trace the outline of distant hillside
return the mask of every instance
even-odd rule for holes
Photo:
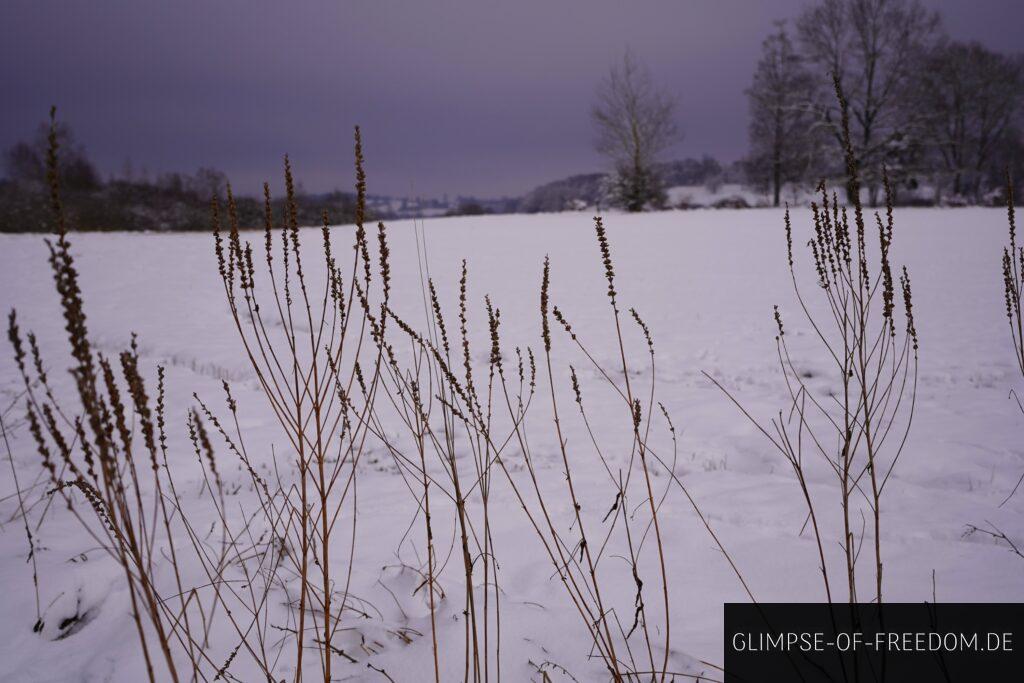
[[[61,146],[61,183],[69,227],[76,230],[159,231],[209,230],[210,226],[210,197],[217,196],[223,204],[229,180],[222,171],[202,167],[194,173],[162,173],[152,180],[147,173],[135,174],[129,166],[117,177],[102,177],[68,127],[59,124],[55,130]],[[483,198],[466,196],[432,198],[373,195],[367,196],[367,217],[372,220],[427,218],[439,216],[576,211],[606,206],[607,173],[583,173],[544,184],[520,197]],[[2,160],[5,178],[0,178],[0,232],[31,232],[52,230],[45,170],[50,128],[42,125],[31,140],[17,143],[5,152]],[[718,197],[721,186],[743,182],[737,165],[726,168],[710,156],[665,162],[658,167],[672,206],[698,206],[697,197],[736,203],[733,197]],[[332,224],[350,223],[355,217],[355,196],[349,192],[307,193],[299,190],[296,198],[298,222],[302,225],[319,225],[325,210]],[[258,228],[264,225],[262,196],[236,196],[236,214],[241,228]],[[275,223],[281,222],[284,212],[282,197],[274,198]]]
[[[570,210],[578,210],[599,204],[603,196],[602,189],[606,174],[600,173],[573,175],[567,178],[542,185],[528,193],[519,201],[518,212],[523,213],[556,212]]]
[[[742,183],[746,180],[741,163],[735,163],[725,166],[713,157],[706,155],[699,159],[691,158],[667,162],[658,165],[658,169],[666,187],[700,185],[711,184],[709,185]]]
[[[607,203],[604,192],[607,173],[590,173],[575,175],[539,186],[522,197],[516,210],[521,213],[555,212],[582,209]],[[700,158],[690,158],[661,163],[657,166],[665,187],[712,185],[716,186],[727,183],[739,183],[743,181],[741,169],[737,163],[724,168],[714,157],[706,156]]]
[[[60,148],[60,182],[69,225],[73,230],[111,231],[189,231],[210,229],[210,197],[218,197],[223,205],[227,193],[228,177],[216,168],[202,167],[193,173],[165,172],[152,179],[147,172],[135,173],[129,162],[118,176],[101,174],[67,125],[58,123],[54,129]],[[457,195],[454,199],[373,195],[367,197],[366,215],[371,220],[431,218],[439,216],[576,211],[607,205],[608,174],[598,172],[575,175],[541,185],[521,197],[485,198]],[[51,133],[49,125],[43,123],[29,140],[16,143],[3,153],[0,183],[0,232],[32,232],[52,230],[46,176],[46,161]],[[665,162],[658,167],[672,207],[696,205],[693,198],[717,195],[721,186],[743,182],[737,165],[726,168],[710,156]],[[350,192],[306,193],[299,187],[296,198],[298,222],[302,225],[319,225],[325,211],[331,224],[350,223],[355,217],[355,196]],[[262,196],[236,196],[236,215],[241,228],[261,228],[264,223]],[[282,197],[274,198],[275,224],[283,220],[285,209]]]

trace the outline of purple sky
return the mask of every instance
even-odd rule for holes
[[[306,190],[351,188],[351,126],[363,125],[370,190],[378,194],[517,195],[544,181],[603,167],[593,150],[588,112],[596,84],[628,44],[650,67],[656,79],[677,97],[683,138],[672,157],[710,153],[728,162],[742,155],[746,145],[746,89],[762,41],[776,19],[792,18],[808,0],[572,0],[452,0],[283,2],[200,0],[96,0],[92,2],[4,0],[0,15],[0,148],[30,135],[54,102],[104,171],[119,171],[128,157],[137,169],[193,171],[202,164],[222,168],[242,190],[253,191],[263,179],[279,180],[281,154],[289,152]],[[943,12],[946,29],[956,39],[977,39],[998,50],[1019,50],[1024,4],[1018,0],[928,0],[926,4]]]

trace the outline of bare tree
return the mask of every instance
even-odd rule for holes
[[[1024,121],[1017,121],[1003,134],[1003,140],[994,152],[990,160],[985,177],[986,186],[991,188],[1004,186],[1007,180],[1006,175],[1009,171],[1010,178],[1007,187],[1017,197],[1024,196]]]
[[[765,39],[762,45],[762,54],[755,71],[751,87],[747,90],[751,119],[749,130],[751,151],[746,161],[747,174],[762,186],[771,187],[774,206],[779,206],[782,184],[789,182],[796,182],[805,179],[815,159],[820,136],[815,125],[815,115],[810,105],[815,87],[814,79],[796,50],[783,23],[779,21],[776,32]]]
[[[620,63],[612,67],[607,77],[598,88],[597,101],[592,110],[592,117],[596,131],[596,149],[613,162],[614,170],[611,192],[614,201],[632,212],[642,211],[647,205],[660,206],[664,204],[664,191],[655,165],[659,156],[677,140],[677,129],[674,119],[675,101],[654,84],[647,68],[640,64],[628,50]]]
[[[221,198],[225,196],[225,192],[227,187],[227,178],[226,174],[219,170],[209,167],[201,167],[196,172],[194,177],[187,179],[187,184],[190,190],[199,196],[204,198],[215,197]]]
[[[808,60],[820,69],[820,85],[824,93],[831,89],[828,74],[835,74],[849,100],[852,144],[872,205],[877,204],[880,183],[879,170],[891,155],[900,153],[906,144],[905,135],[910,125],[903,117],[908,111],[899,105],[901,94],[911,77],[916,57],[933,43],[939,31],[939,15],[923,7],[918,0],[823,0],[820,4],[806,9],[797,20],[797,28],[802,49]],[[822,106],[823,119],[829,124],[837,142],[841,144],[838,116],[834,105]]]
[[[31,142],[18,142],[5,152],[3,162],[5,174],[9,180],[42,189],[46,182],[46,161],[51,129],[49,124],[40,124]],[[70,126],[64,123],[55,123],[52,132],[62,152],[59,176],[61,186],[68,190],[93,190],[100,184],[100,177],[95,167],[89,159],[84,147],[76,138]]]
[[[931,143],[935,159],[948,176],[954,195],[969,195],[975,202],[980,198],[984,176],[999,149],[1011,145],[1015,122],[1019,121],[1024,97],[1024,63],[1019,59],[991,51],[977,43],[953,43],[939,44],[924,57],[913,88],[908,91],[907,105],[924,112],[921,124],[924,139]]]

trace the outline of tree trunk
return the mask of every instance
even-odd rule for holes
[[[877,183],[873,183],[868,186],[868,194],[869,206],[874,207],[879,207],[878,200],[880,188]]]
[[[777,157],[773,164],[773,176],[772,180],[773,186],[773,203],[774,207],[780,207],[781,181],[781,165],[780,161]]]

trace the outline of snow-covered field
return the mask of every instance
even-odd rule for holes
[[[800,533],[806,509],[790,468],[701,371],[719,378],[756,418],[767,420],[785,407],[786,390],[777,362],[772,304],[780,304],[795,357],[817,378],[814,387],[829,391],[829,367],[798,311],[786,268],[781,210],[675,212],[606,216],[623,307],[635,306],[651,327],[657,352],[657,391],[680,431],[677,469],[760,601],[815,601],[823,598],[813,539]],[[908,445],[886,493],[882,532],[887,600],[924,601],[935,591],[940,601],[1024,601],[1024,561],[988,536],[964,534],[966,525],[992,523],[1024,548],[1024,491],[999,507],[1024,471],[1024,417],[1008,393],[1024,390],[1012,353],[1003,300],[1000,261],[1006,230],[1005,212],[985,209],[897,209],[894,259],[912,272],[921,351],[918,402]],[[184,424],[192,392],[219,399],[221,378],[233,382],[251,451],[269,459],[272,443],[280,453],[284,440],[255,382],[229,318],[208,235],[77,234],[72,236],[93,337],[100,350],[114,352],[137,331],[148,375],[167,365],[171,465],[185,482],[196,468]],[[73,518],[56,509],[38,532],[37,558],[46,626],[37,634],[31,567],[6,461],[0,492],[0,681],[143,681],[122,575],[111,560],[90,547]],[[461,258],[468,259],[475,355],[486,361],[484,293],[502,309],[504,344],[540,347],[539,282],[544,254],[552,260],[552,297],[602,360],[617,355],[592,223],[581,214],[442,218],[424,222],[431,272],[447,310],[454,311]],[[339,680],[384,680],[366,664],[385,669],[395,681],[432,680],[428,616],[416,580],[398,567],[416,556],[409,542],[399,547],[416,512],[416,503],[381,449],[359,474],[359,521],[354,590],[377,609],[369,623],[353,623],[371,645],[347,650],[358,663],[338,660]],[[589,661],[587,635],[506,484],[495,479],[496,553],[502,574],[502,668],[507,680],[540,679],[534,664],[557,663],[582,681],[603,679],[599,662]],[[669,563],[674,668],[716,673],[696,661],[722,662],[722,603],[747,600],[741,587],[679,489],[671,488],[661,513]],[[41,236],[4,235],[0,237],[0,305],[17,308],[22,327],[36,331],[53,377],[64,375],[66,344]],[[424,320],[412,222],[389,225],[398,310],[416,324]],[[580,371],[599,425],[611,425],[621,412],[562,333],[554,336],[559,369],[572,362]],[[438,613],[445,680],[461,679],[463,625],[455,596]],[[579,488],[598,491],[607,478],[577,419],[565,418]],[[39,459],[18,405],[4,413],[15,464],[24,487],[39,471]],[[563,485],[556,445],[540,407],[534,421],[534,449],[552,489]],[[20,395],[20,381],[8,347],[0,356],[0,409],[7,411]],[[835,482],[822,470],[812,482],[832,534],[839,514],[828,495]],[[57,640],[61,618],[78,612],[92,617],[78,632]],[[795,243],[801,246],[811,232],[807,211],[794,213]],[[633,585],[609,589],[631,619]],[[452,596],[461,595],[454,561],[441,581]],[[584,513],[600,519],[611,501],[598,499]],[[610,435],[607,456],[622,465],[626,458]],[[244,482],[242,469],[226,464],[224,478]],[[407,643],[393,634],[405,627],[423,633]],[[655,575],[651,574],[648,604],[657,605]],[[347,244],[351,228],[337,228],[337,242]],[[839,551],[830,558],[839,577]],[[871,559],[862,559],[868,583]],[[304,235],[315,247],[317,230]],[[552,681],[563,674],[547,665]],[[225,653],[234,643],[213,643]],[[419,525],[411,542],[421,546]]]

